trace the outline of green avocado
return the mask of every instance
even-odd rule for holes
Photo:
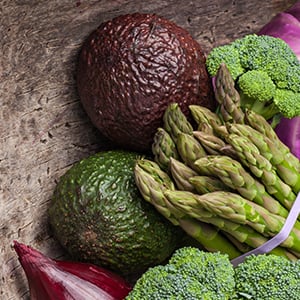
[[[92,263],[103,266],[124,275],[128,275],[144,271],[150,266],[158,264],[167,259],[176,248],[182,237],[182,231],[176,227],[159,214],[152,205],[146,202],[141,196],[135,183],[133,169],[136,159],[141,156],[136,153],[117,150],[112,150],[98,153],[80,161],[71,167],[60,179],[55,189],[49,209],[50,222],[54,235],[71,256],[75,259]]]

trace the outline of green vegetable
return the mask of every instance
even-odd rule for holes
[[[175,157],[173,158],[178,158],[178,155],[175,143],[174,142],[168,132],[163,128],[158,128],[154,136],[153,140],[152,149],[152,153],[154,157],[154,161],[162,168],[162,170],[168,171],[169,170],[170,158]]]
[[[191,112],[193,118],[198,125],[199,126],[204,123],[210,125],[208,126],[213,127],[213,124],[222,125],[222,121],[219,116],[219,115],[215,113],[207,108],[199,105],[190,105],[189,108]]]
[[[239,76],[237,83],[240,94],[241,104],[244,108],[249,108],[261,114],[267,119],[271,118],[281,110],[276,106],[274,97],[276,93],[276,86],[267,73],[263,71],[259,70],[251,70]],[[274,102],[269,100],[274,99]],[[278,97],[275,99],[279,99]],[[294,92],[291,93],[295,94]]]
[[[194,167],[194,163],[197,159],[205,156],[206,154],[205,150],[199,141],[192,135],[184,133],[180,133],[177,137],[177,140],[176,144],[177,150],[182,161],[190,167],[192,168]]]
[[[292,152],[291,154],[290,148],[285,145],[279,138],[275,131],[274,130],[271,126],[269,122],[267,122],[265,118],[251,110],[246,110],[245,119],[246,119],[246,123],[252,127],[254,129],[261,133],[266,137],[269,138],[273,145],[273,149],[277,149],[277,153],[281,153],[281,157],[290,162],[291,165],[299,172],[300,172],[300,161],[297,156],[295,156]]]
[[[232,76],[240,95],[241,106],[245,108],[249,108],[269,119],[278,114],[291,118],[300,114],[300,64],[296,56],[287,43],[278,38],[263,35],[249,34],[226,45],[215,47],[209,54],[206,61],[208,71],[211,76],[216,76],[218,69],[222,63],[226,64]]]
[[[126,151],[113,150],[109,151],[103,151],[86,158],[75,164],[61,177],[54,191],[49,210],[49,220],[55,237],[68,252],[72,258],[104,266],[121,274],[133,274],[143,271],[149,266],[164,261],[178,246],[184,233],[178,227],[174,226],[159,214],[152,205],[144,201],[135,183],[133,171],[136,160],[140,158],[140,154]]]
[[[199,299],[208,300],[223,300],[230,299],[234,292],[235,283],[234,280],[234,270],[229,260],[227,255],[219,253],[208,253],[193,247],[184,247],[175,251],[167,264],[163,266],[161,265],[148,269],[137,282],[133,289],[125,299],[128,300],[172,300],[195,300]]]
[[[175,189],[172,179],[163,171],[159,167],[156,163],[146,159],[137,160],[135,167],[135,179],[138,187],[144,199],[151,204],[166,218],[175,225],[180,226],[185,232],[203,245],[203,247],[209,251],[214,252],[220,251],[228,254],[230,258],[234,258],[240,255],[240,252],[235,248],[233,244],[220,234],[218,229],[211,225],[206,223],[200,222],[179,209],[169,202],[165,195],[165,191],[171,191]]]
[[[298,300],[300,293],[300,265],[299,261],[296,262],[290,261],[283,257],[274,255],[260,255],[256,256],[252,255],[246,258],[244,262],[238,265],[235,269],[235,283],[236,295],[231,299],[240,299],[238,300],[247,299],[256,300],[260,299],[277,300],[279,299]]]
[[[194,186],[198,194],[204,194],[209,192],[218,191],[228,191],[231,189],[226,185],[219,179],[213,176],[202,176],[198,175],[189,178],[189,182]]]
[[[192,135],[193,129],[192,125],[189,122],[177,103],[171,103],[167,108],[163,116],[163,127],[170,135],[174,142],[176,142],[177,138],[180,133],[186,133]]]
[[[242,224],[235,221],[245,219],[245,216],[236,216],[237,220],[233,221],[225,215],[222,216],[206,209],[201,203],[205,200],[212,201],[213,194],[219,194],[219,196],[224,197],[219,192],[215,192],[202,195],[201,196],[187,191],[169,190],[165,190],[164,195],[171,206],[182,212],[182,215],[186,215],[199,221],[213,225],[223,231],[228,233],[238,241],[246,244],[254,248],[258,247],[267,242],[268,238],[256,230],[260,227],[260,223],[256,227],[256,229],[247,224]],[[297,247],[298,241],[297,237],[295,241],[293,237],[287,240],[284,245],[287,248],[279,247],[273,249],[270,253],[287,257],[292,260],[296,259],[294,253],[293,255],[288,247]],[[270,224],[273,222],[272,226],[278,226],[277,220],[272,219]],[[229,198],[231,199],[225,199],[230,202],[235,199]],[[232,208],[227,208],[230,213]],[[217,206],[215,210],[218,210]]]
[[[195,138],[200,141],[201,144],[208,154],[213,154],[211,155],[217,154],[221,154],[223,149],[227,146],[224,140],[211,133],[208,133],[201,131],[198,130],[193,133]]]
[[[197,175],[197,173],[192,169],[182,162],[171,157],[170,162],[170,172],[175,183],[176,183],[176,187],[180,190],[187,190],[192,192],[195,191],[195,186],[191,183],[189,179],[192,177]]]
[[[247,165],[242,156],[246,157],[246,159],[250,159],[250,152],[256,152],[255,159],[251,158],[255,165],[258,161],[265,166],[264,167],[260,166],[260,172],[269,173],[267,178],[262,174],[262,180],[265,184],[267,188],[275,185],[273,183],[269,184],[270,179],[277,181],[277,186],[279,183],[280,189],[284,190],[284,195],[280,196],[277,187],[274,191],[279,200],[288,208],[290,208],[297,194],[300,190],[300,177],[297,165],[299,165],[299,160],[291,154],[289,150],[284,147],[283,148],[277,138],[271,136],[270,129],[267,134],[261,132],[245,124],[231,124],[227,126],[228,132],[236,136],[230,139],[230,134],[225,138],[233,147],[243,163]],[[238,142],[242,140],[246,141],[242,144]],[[276,177],[275,170],[279,178]],[[269,172],[273,172],[273,176]]]
[[[219,104],[219,113],[223,120],[225,122],[244,123],[244,113],[241,107],[240,93],[236,89],[234,80],[227,67],[224,63],[221,63],[218,69],[217,73],[215,77],[215,91],[214,89],[216,99]]]
[[[247,136],[235,134],[228,134],[227,140],[233,147],[241,162],[244,166],[248,168],[255,177],[261,180],[261,181],[265,186],[267,191],[277,199],[285,206],[288,208],[290,208],[297,196],[293,193],[291,186],[286,183],[280,178],[276,172],[276,170],[268,158],[261,154],[258,148],[251,141]],[[287,181],[292,184],[299,185],[299,179],[298,173],[287,173]]]
[[[195,167],[197,167],[199,174],[218,177],[221,181],[231,189],[236,191],[245,198],[258,204],[264,207],[273,213],[286,217],[288,212],[282,205],[267,192],[265,186],[257,179],[253,178],[251,174],[245,169],[239,161],[224,155],[211,155],[198,159],[195,163]]]

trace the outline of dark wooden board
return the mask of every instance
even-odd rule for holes
[[[229,42],[248,33],[256,32],[276,14],[292,5],[295,1],[226,0],[170,1],[129,1],[113,0],[109,1],[31,0],[1,0],[0,5],[0,113],[0,274],[0,300],[29,299],[27,281],[11,246],[14,239],[30,245],[55,258],[63,258],[64,252],[52,237],[47,218],[47,207],[57,180],[73,163],[97,151],[111,147],[110,143],[102,137],[92,125],[82,108],[77,95],[74,77],[78,52],[83,41],[91,31],[102,22],[121,14],[139,12],[156,13],[173,21],[188,30],[207,53],[214,46]]]

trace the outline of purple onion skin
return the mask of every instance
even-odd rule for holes
[[[294,155],[300,159],[300,116],[298,116],[291,119],[285,118],[281,118],[280,123],[276,126],[275,131],[282,142],[290,148],[291,153],[295,154]]]
[[[31,300],[67,300],[71,299],[82,300],[121,300],[125,298],[131,290],[131,286],[127,282],[117,275],[105,269],[91,264],[53,260],[34,249],[18,242],[15,240],[13,245],[27,278],[30,291]]]
[[[260,35],[266,35],[273,36],[279,38],[283,40],[289,45],[296,55],[300,62],[300,0],[284,12],[281,12],[271,19],[271,21],[261,28],[261,30],[257,33]],[[285,118],[281,118],[280,123],[276,126],[275,131],[282,142],[289,147],[291,152],[300,159],[300,116],[291,119]]]
[[[300,21],[300,1],[297,2],[292,6],[288,9],[287,8],[286,12],[292,15],[297,19]]]
[[[267,35],[275,37],[280,38],[286,42],[291,48],[294,52],[300,61],[300,24],[299,20],[293,15],[286,12],[283,12],[278,14],[257,33],[260,35]],[[299,11],[297,16],[300,17],[300,3],[299,1],[298,6]]]

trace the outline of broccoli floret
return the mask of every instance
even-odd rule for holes
[[[166,299],[171,300],[200,300],[223,300],[230,299],[234,292],[234,270],[227,255],[219,253],[212,253],[206,252],[194,247],[184,247],[177,250],[166,265],[161,265],[150,268],[139,278],[132,290],[126,298],[126,300],[162,300]]]
[[[273,100],[276,92],[276,87],[274,83],[266,72],[262,71],[254,70],[250,70],[241,75],[237,81],[237,85],[240,92],[240,96],[241,106],[248,109],[251,109],[256,112],[259,113],[267,119],[271,118],[273,116],[277,113],[279,113],[279,109],[275,104]]]
[[[298,102],[300,93],[300,63],[295,54],[286,42],[279,38],[263,35],[249,34],[226,45],[216,47],[208,54],[206,62],[208,72],[211,76],[215,76],[221,63],[225,63],[235,81],[237,90],[244,95],[250,96],[246,102],[242,102],[240,106],[249,108],[254,110],[262,115],[268,120],[279,113],[284,116],[290,118],[299,115],[299,111],[295,108],[299,106]],[[277,94],[276,103],[272,104],[275,100],[274,86],[276,91],[278,89],[283,89],[293,92],[294,96],[294,102],[291,97],[286,103],[285,98],[279,99],[282,94],[281,92]],[[263,72],[263,76],[258,73],[247,74],[251,71]],[[262,89],[262,81],[264,77],[266,89]],[[261,103],[257,103],[257,101],[262,102],[262,99],[266,99],[265,104]],[[273,97],[269,98],[267,93],[273,94]],[[246,78],[251,81],[247,85]],[[255,84],[255,77],[259,82]],[[280,102],[280,105],[275,104]]]
[[[230,44],[226,45],[225,45],[212,49],[212,50],[208,55],[206,62],[206,66],[210,75],[215,76],[218,70],[221,63],[225,63],[229,70],[234,80],[236,80],[239,76],[245,72],[245,70],[242,66],[240,60],[240,55],[238,49],[234,47]]]
[[[295,300],[299,299],[300,293],[300,263],[298,262],[291,261],[284,257],[270,254],[256,255],[258,256],[252,255],[248,256],[243,263],[239,264],[235,269],[236,294],[232,299],[241,299],[266,300],[264,299],[273,300]]]
[[[293,91],[285,89],[276,89],[275,95],[273,100],[278,109],[285,117],[290,118],[294,117],[295,114],[300,116],[300,93],[296,95]]]

